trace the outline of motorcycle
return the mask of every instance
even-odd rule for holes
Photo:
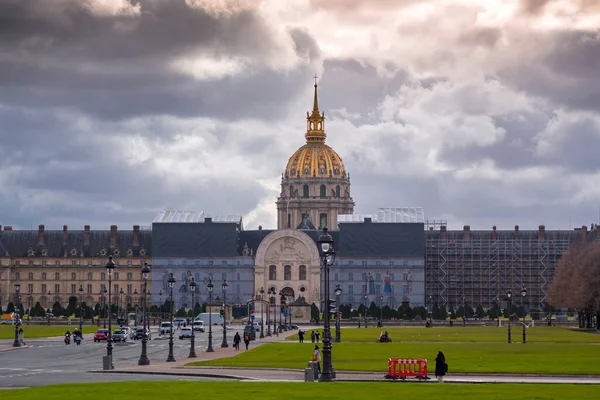
[[[76,344],[76,345],[80,345],[81,344],[81,340],[82,340],[81,336],[74,336],[74,340]]]
[[[70,343],[70,336],[66,335],[65,336],[64,341],[65,345],[69,345]]]

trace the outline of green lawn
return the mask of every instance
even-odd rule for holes
[[[600,345],[590,344],[527,344],[481,343],[419,343],[415,342],[393,343],[369,343],[352,342],[348,343],[333,343],[333,363],[336,370],[343,370],[386,371],[388,358],[425,358],[429,360],[429,369],[433,368],[434,360],[438,350],[444,351],[450,372],[463,373],[522,373],[545,374],[600,374]],[[305,368],[312,354],[313,343],[275,343],[265,344],[251,350],[240,352],[237,356],[187,364],[195,365],[288,368],[298,369]]]
[[[507,325],[500,327],[468,327],[400,328],[342,328],[341,334],[343,340],[354,341],[375,341],[383,330],[387,330],[393,341],[411,341],[458,342],[507,342]],[[600,334],[590,332],[578,331],[558,327],[537,326],[526,329],[528,342],[548,342],[565,343],[569,342],[600,343]],[[522,325],[512,326],[512,338],[514,342],[520,342],[522,337]],[[310,330],[306,330],[305,340],[310,340]],[[290,340],[298,340],[297,334],[286,338]],[[322,333],[322,329],[318,330]]]
[[[25,341],[29,338],[38,338],[58,336],[63,336],[68,328],[71,332],[78,327],[78,324],[74,324],[70,326],[63,325],[59,326],[53,325],[48,326],[46,325],[22,325],[24,333]],[[0,325],[0,339],[7,339],[14,338],[14,333],[15,329],[14,325]],[[83,333],[94,333],[99,328],[95,326],[94,327],[83,325]]]
[[[232,400],[266,398],[284,398],[288,400],[312,400],[316,398],[331,400],[363,399],[376,400],[388,400],[396,398],[407,400],[439,399],[450,400],[528,400],[532,399],[545,400],[586,399],[598,398],[598,385],[487,384],[467,385],[412,383],[280,383],[248,382],[213,382],[165,381],[163,382],[124,382],[50,386],[37,388],[8,390],[2,391],[2,400],[36,400],[40,398],[47,400],[61,400],[74,398],[80,400],[114,399],[147,400],[170,398],[203,398],[225,400]]]

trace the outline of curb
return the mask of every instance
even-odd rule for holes
[[[251,381],[257,379],[245,377],[232,375],[225,375],[206,373],[198,374],[194,374],[179,372],[172,372],[150,371],[142,371],[120,370],[92,370],[86,372],[95,373],[102,373],[125,374],[131,374],[154,375],[160,375],[179,376],[194,377],[219,378],[233,380]]]
[[[16,350],[27,348],[29,348],[29,346],[25,345],[24,346],[14,347],[9,347],[4,349],[0,349],[0,353],[5,352]]]

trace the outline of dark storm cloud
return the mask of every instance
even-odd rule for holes
[[[505,83],[527,92],[531,95],[543,97],[558,107],[564,106],[572,109],[597,111],[600,107],[600,81],[598,73],[600,69],[600,34],[580,31],[562,31],[551,33],[546,33],[541,43],[540,55],[534,55],[530,60],[526,57],[522,61],[500,71],[499,75]]]
[[[75,0],[53,4],[49,1],[31,0],[9,0],[0,5],[0,92],[0,103],[26,107],[72,107],[102,118],[118,118],[166,113],[181,116],[209,115],[215,117],[273,117],[273,111],[285,107],[311,71],[299,69],[289,74],[278,73],[265,66],[264,60],[276,56],[277,48],[265,23],[254,12],[246,11],[220,18],[211,16],[199,8],[188,6],[184,0],[162,1],[149,0],[141,1],[141,14],[109,16],[96,16],[87,11],[84,2]],[[251,62],[245,73],[219,80],[200,81],[172,70],[171,62],[179,57],[204,55],[211,58],[233,56]],[[317,57],[314,40],[307,34],[294,30],[291,34],[299,52],[307,51],[311,57]]]
[[[368,64],[362,64],[356,60],[350,59],[334,60],[324,61],[324,72],[321,81],[322,89],[320,93],[320,104],[324,110],[332,110],[345,108],[350,113],[358,113],[363,118],[368,118],[367,114],[377,107],[378,103],[386,96],[397,92],[400,86],[408,80],[408,75],[403,71],[399,71],[388,77],[381,76],[374,67]]]

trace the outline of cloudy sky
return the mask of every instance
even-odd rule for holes
[[[599,0],[59,0],[0,0],[0,224],[28,229],[42,223],[49,227],[108,229],[110,223],[129,228],[134,224],[149,225],[158,211],[167,208],[244,215],[245,228],[275,227],[275,205],[281,174],[291,153],[304,143],[305,115],[311,107],[312,75],[320,76],[320,104],[327,117],[328,143],[337,150],[350,172],[357,213],[373,213],[378,207],[423,206],[428,219],[447,219],[450,229],[512,228],[533,229],[544,223],[548,229],[566,229],[598,222],[600,202],[600,6]]]

